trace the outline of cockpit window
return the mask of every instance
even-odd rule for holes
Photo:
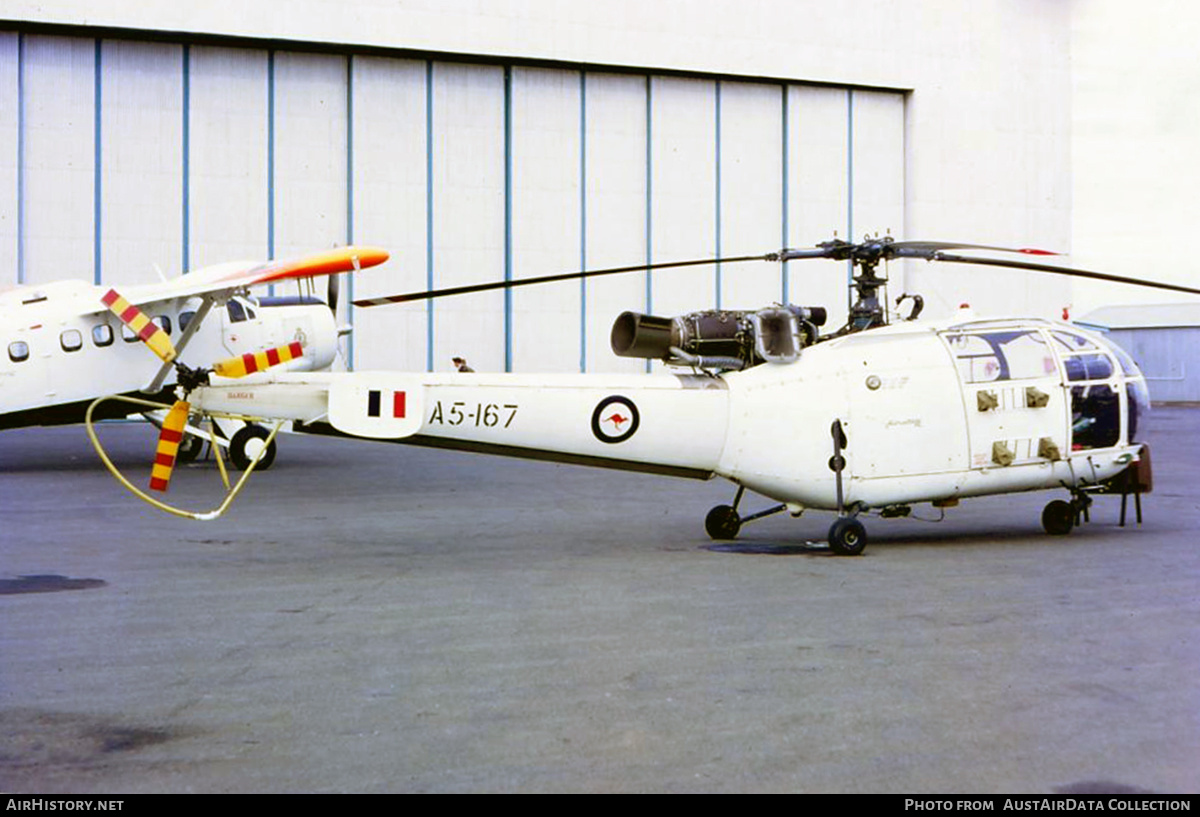
[[[1124,374],[1128,376],[1140,376],[1141,372],[1132,357],[1119,346],[1115,344],[1111,344],[1111,349],[1116,356],[1119,363]]]
[[[1074,352],[1097,349],[1097,345],[1089,339],[1080,335],[1060,330],[1055,330],[1051,333],[1058,345],[1059,351]]]
[[[960,376],[965,383],[983,383],[996,381],[1028,379],[1045,377],[1055,371],[1054,357],[1041,335],[1037,331],[1022,330],[1014,331],[948,335],[947,340],[956,359]]]
[[[1106,383],[1073,386],[1071,390],[1072,398],[1072,450],[1112,447],[1119,443],[1120,415],[1119,392],[1116,387]]]
[[[243,306],[235,300],[231,300],[227,302],[227,310],[230,322],[235,323],[248,320]]]
[[[1064,356],[1064,365],[1068,380],[1072,381],[1091,380],[1105,380],[1112,376],[1114,369],[1111,359],[1106,355],[1098,353],[1086,353]]]

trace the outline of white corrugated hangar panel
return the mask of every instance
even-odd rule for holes
[[[0,111],[5,113],[0,118],[0,287],[16,284],[19,278],[19,157],[20,153],[19,76],[19,34],[0,31]]]
[[[654,78],[651,84],[651,260],[656,263],[715,257],[717,250],[716,215],[716,90],[714,81],[676,78]],[[714,306],[717,298],[716,269],[712,264],[675,270],[660,270],[652,272],[650,309],[654,315],[671,316]]]
[[[268,254],[268,57],[265,51],[192,46],[189,50],[189,256],[191,269],[241,259],[265,259]]]
[[[581,229],[580,74],[570,71],[514,68],[511,73],[512,233],[511,263],[513,280],[577,270],[581,263]],[[512,290],[512,370],[518,372],[572,371],[581,368],[581,300],[578,280],[521,287]]]
[[[427,289],[426,127],[426,62],[355,56],[353,63],[353,168],[353,243],[382,246],[392,255],[387,264],[343,279],[343,302],[352,290],[354,297],[377,297]],[[428,302],[419,302],[353,309],[354,366],[358,369],[426,370],[427,360]]]
[[[809,248],[837,236],[848,241],[850,196],[849,181],[849,92],[844,89],[793,86],[788,88],[788,247]],[[821,260],[801,260],[788,263],[789,302],[801,305],[824,307],[829,311],[826,332],[843,324],[847,314],[847,265]]]
[[[629,266],[644,262],[646,255],[647,182],[646,149],[646,97],[648,81],[646,77],[587,73],[586,78],[586,225],[586,265],[590,270]],[[624,311],[645,312],[647,273],[627,273],[590,279],[586,283],[587,302],[585,326],[587,371],[607,372],[644,372],[645,361],[618,357],[611,352],[610,334],[613,321]]]
[[[70,278],[92,280],[95,273],[95,202],[94,198],[95,140],[96,40],[32,35],[25,38],[24,94],[25,216],[25,282],[32,284]]]
[[[274,257],[293,257],[345,244],[347,237],[347,162],[348,134],[346,57],[276,52],[274,62]]]
[[[182,47],[177,45],[105,40],[101,50],[101,260],[102,276],[105,284],[132,284],[158,281],[155,266],[168,276],[182,272],[183,157],[182,152]]]
[[[280,258],[297,257],[347,243],[348,196],[347,161],[349,145],[347,57],[299,53],[275,52],[273,80],[274,98],[272,130],[273,221],[271,257]],[[273,294],[299,294],[297,283],[271,286]],[[352,339],[342,339],[341,351],[352,366],[353,359]],[[338,307],[338,323],[349,321],[350,305],[343,300]]]
[[[440,288],[503,280],[505,271],[505,182],[504,69],[498,67],[435,63],[433,73],[433,285]],[[505,366],[505,342],[504,295],[500,292],[485,292],[440,299],[434,303],[433,370],[450,370],[452,356],[462,356],[478,371],[503,371]]]
[[[898,239],[921,238],[905,234],[904,211],[904,99],[901,95],[856,90],[851,93],[852,161],[852,175],[850,187],[852,197],[851,240],[860,240],[867,235],[893,236]],[[889,289],[880,292],[881,300],[885,295],[890,299],[885,308],[891,310],[896,298],[904,292],[906,262],[894,262],[876,271],[880,276],[889,278]]]
[[[720,150],[718,158],[720,177],[720,253],[722,257],[765,254],[781,247],[783,214],[782,167],[782,88],[775,85],[723,82],[720,86]],[[780,265],[763,262],[746,262],[721,266],[721,304],[723,308],[756,310],[776,303],[782,298]]]
[[[404,58],[109,40],[29,36],[24,49],[26,79],[14,125],[0,133],[26,161],[0,205],[25,214],[22,235],[11,225],[5,251],[15,259],[21,246],[28,281],[101,275],[115,283],[149,280],[154,263],[168,272],[232,260],[296,256],[351,241],[382,245],[394,254],[389,265],[354,276],[344,285],[340,319],[356,322],[350,358],[355,367],[447,370],[457,354],[481,371],[643,371],[643,360],[615,358],[608,343],[612,322],[625,309],[670,317],[709,308],[760,309],[787,294],[793,302],[831,308],[830,330],[845,318],[847,268],[830,262],[715,264],[451,297],[429,302],[351,310],[348,300],[591,269],[766,252],[874,230],[902,232],[905,214],[905,100],[901,94],[752,81],[417,60]],[[0,92],[16,97],[18,39],[11,34],[0,53]]]

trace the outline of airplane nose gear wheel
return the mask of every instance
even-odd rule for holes
[[[710,537],[715,540],[735,539],[740,529],[742,521],[736,509],[729,505],[720,505],[712,508],[708,513],[705,520],[705,528]]]
[[[865,528],[857,519],[850,517],[844,517],[836,520],[830,528],[828,539],[831,550],[837,555],[850,556],[860,555],[866,547],[867,539]]]
[[[264,427],[252,424],[248,424],[236,432],[230,441],[229,450],[230,462],[239,470],[245,471],[254,459],[262,451],[261,458],[257,466],[258,470],[266,470],[272,465],[276,452],[275,444],[273,440],[268,441],[270,434]]]

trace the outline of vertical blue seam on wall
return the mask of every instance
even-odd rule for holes
[[[181,79],[182,101],[181,138],[181,245],[181,271],[186,274],[190,267],[190,89],[190,45],[186,43],[182,45]]]
[[[714,225],[715,237],[715,258],[720,259],[722,250],[721,233],[721,181],[721,80],[716,80],[714,84],[715,168],[714,211],[715,221]],[[715,308],[720,309],[722,304],[722,273],[721,262],[717,260],[714,266]]]
[[[268,259],[274,258],[275,250],[275,136],[275,50],[269,50],[267,69],[267,255]],[[274,284],[268,286],[270,296],[274,296]]]
[[[653,255],[653,214],[652,207],[653,193],[652,170],[652,146],[653,128],[652,105],[652,76],[647,74],[646,78],[645,145],[646,183],[645,222],[646,265],[652,264]],[[653,314],[653,280],[651,270],[646,270],[645,275],[645,314]],[[645,371],[650,374],[651,362],[648,358],[645,363]]]
[[[503,126],[504,130],[503,142],[504,164],[504,282],[512,282],[512,229],[513,223],[512,200],[513,149],[512,140],[512,66],[505,65],[504,72]],[[504,340],[505,372],[512,372],[513,336],[513,303],[511,287],[505,287],[504,292]]]
[[[25,176],[26,172],[25,151],[26,110],[24,73],[25,69],[25,42],[23,33],[17,32],[17,168],[16,174],[17,190],[17,224],[16,249],[17,257],[16,282],[19,286],[25,283]]]
[[[579,266],[581,271],[587,271],[587,120],[586,71],[580,71],[580,152],[579,156],[580,188],[580,255]],[[587,314],[588,305],[587,279],[580,278],[580,353],[579,372],[587,372],[587,333],[588,329]]]
[[[847,236],[847,241],[854,241],[854,139],[854,102],[853,89],[847,89],[846,95],[847,109]],[[852,260],[847,260],[847,302],[848,308],[853,306],[853,281],[854,269]]]
[[[789,106],[789,87],[784,83],[781,87],[781,112],[782,116],[781,139],[781,189],[782,193],[781,212],[781,248],[788,248],[790,226],[789,221],[789,161],[790,157]],[[781,264],[781,303],[785,304],[789,303],[789,270],[788,263],[785,259]]]
[[[426,118],[425,137],[426,191],[426,290],[433,290],[434,266],[434,229],[433,212],[434,202],[433,153],[433,63],[430,59],[426,64],[425,110]],[[434,303],[432,299],[426,299],[426,370],[433,372],[434,318]]]
[[[102,264],[101,245],[102,221],[102,39],[96,38],[94,49],[94,156],[93,179],[93,283],[99,285],[102,281]]]
[[[354,232],[354,130],[353,125],[354,109],[353,105],[354,95],[353,73],[354,69],[353,54],[346,57],[346,225],[346,241],[348,245],[353,245],[355,239]],[[346,275],[347,289],[346,306],[348,323],[353,324],[354,273]],[[347,338],[347,369],[354,370],[354,340],[352,332]]]

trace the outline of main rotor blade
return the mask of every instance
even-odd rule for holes
[[[919,241],[893,242],[890,246],[897,251],[895,254],[902,257],[930,257],[943,250],[956,250],[965,249],[1012,253],[1030,255],[1060,255],[1060,253],[1032,248],[1014,248],[953,242]]]
[[[1059,274],[1109,282],[1128,284],[1191,294],[1200,295],[1200,289],[1162,282],[1145,280],[1111,274],[1066,267],[1003,259],[979,258],[948,254],[939,252],[931,256],[931,260],[947,262],[1003,267]]]
[[[702,259],[627,266],[596,270],[588,270],[479,284],[445,288],[383,297],[357,299],[353,301],[354,306],[367,307],[438,298],[442,297],[531,285],[581,279],[632,272],[705,265],[719,263],[736,263],[750,261],[762,261],[779,260],[778,252],[762,255]]]

